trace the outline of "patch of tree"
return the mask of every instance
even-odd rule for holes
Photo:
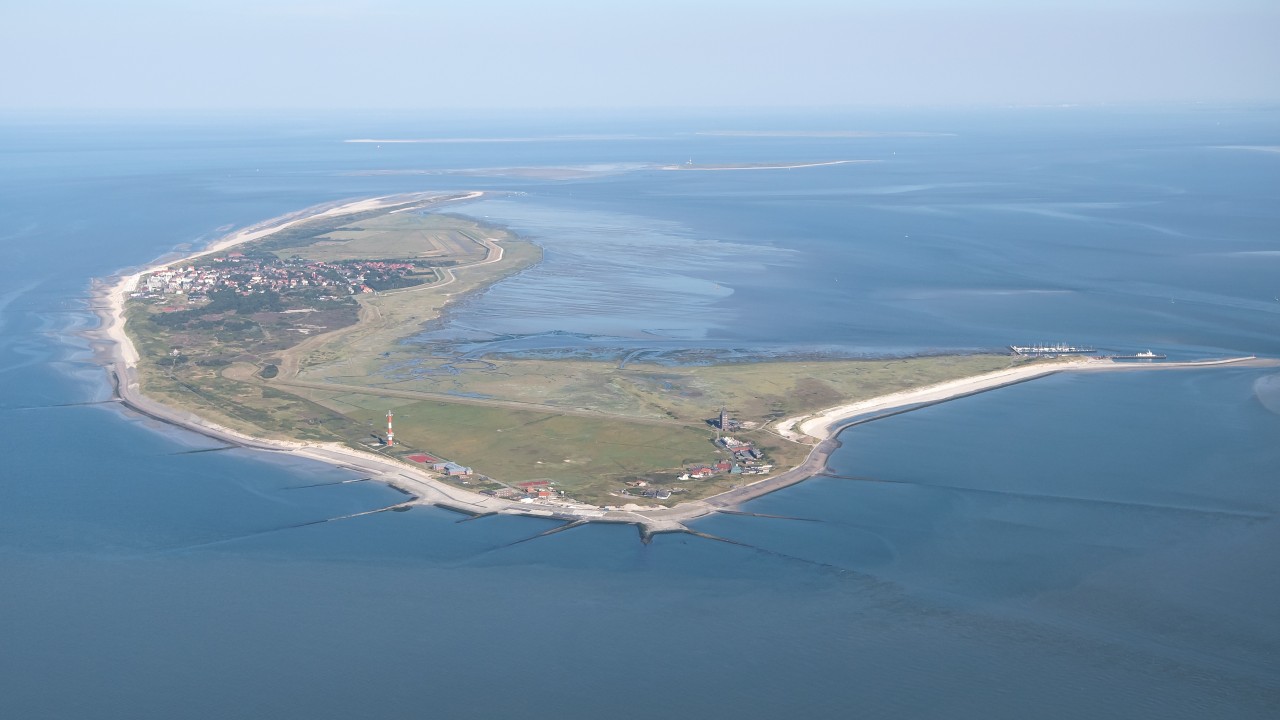
[[[203,308],[151,314],[148,319],[157,327],[166,330],[188,329],[205,331],[224,330],[238,332],[254,331],[258,328],[258,323],[249,318],[233,318],[211,319],[205,316],[221,313],[234,312],[239,315],[245,315],[263,311],[278,311],[284,307],[278,293],[270,292],[239,297],[233,290],[218,290],[210,294],[215,300]]]
[[[423,284],[424,281],[421,276],[392,276],[384,278],[370,278],[364,283],[374,290],[380,292],[402,288],[411,287]]]
[[[317,268],[315,271],[318,275],[333,284],[345,284],[347,281],[343,274],[335,268]]]
[[[225,358],[217,357],[215,358],[206,358],[196,361],[196,365],[204,367],[224,367],[231,364],[232,361]]]
[[[272,261],[280,259],[275,253],[265,249],[253,246],[243,249],[243,254],[248,258],[260,261]]]
[[[296,303],[303,307],[313,307],[322,302],[332,305],[355,305],[354,300],[342,290],[344,294],[334,295],[339,289],[328,287],[308,287],[298,291],[291,292],[290,298],[302,298],[308,302]],[[331,300],[321,300],[321,298],[335,298]]]
[[[239,315],[248,315],[260,312],[278,312],[285,309],[279,293],[271,290],[242,295],[232,289],[224,288],[211,291],[208,295],[210,299],[210,303],[200,310],[200,314],[208,314],[226,312],[233,312]]]
[[[193,320],[197,316],[197,312],[192,310],[184,310],[166,313],[158,313],[150,316],[151,322],[158,327],[165,329],[185,328],[189,322]]]
[[[222,329],[235,332],[242,332],[254,330],[259,327],[258,323],[253,320],[245,318],[229,318],[221,321]]]

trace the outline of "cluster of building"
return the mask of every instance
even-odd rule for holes
[[[473,473],[472,468],[423,453],[416,453],[405,456],[411,461],[430,466],[432,470],[450,477],[470,477]],[[385,443],[388,447],[392,443]]]
[[[731,436],[722,436],[715,442],[731,456],[709,464],[689,466],[676,479],[682,481],[709,479],[721,475],[756,475],[767,474],[774,467],[768,463],[764,453],[752,442],[741,440]],[[665,500],[670,498],[672,494],[684,492],[682,488],[664,488],[651,486],[649,480],[637,479],[625,483],[627,487],[622,493],[623,496],[643,497],[648,499]],[[713,419],[712,424],[720,424],[724,427],[737,427],[737,423],[729,424],[723,410],[718,421]]]
[[[471,477],[471,469],[464,465],[459,465],[455,462],[441,459],[433,455],[429,455],[424,452],[418,452],[415,454],[406,456],[408,460],[430,466],[437,473],[442,473],[452,478],[464,478]],[[383,442],[389,447],[393,443]]]
[[[730,436],[725,436],[720,438],[717,442],[729,452],[733,459],[741,462],[748,463],[757,462],[763,460],[764,454],[752,442],[740,440]]]
[[[448,461],[443,461],[432,464],[432,469],[445,475],[451,477],[470,477],[473,473],[472,468]]]
[[[529,501],[554,499],[560,496],[562,493],[552,487],[549,481],[530,481],[516,484],[518,489],[517,494],[524,494],[520,499]]]
[[[623,495],[637,495],[645,498],[662,500],[669,499],[674,492],[683,492],[683,489],[672,489],[649,487],[649,482],[642,480],[627,482],[628,490],[624,491]]]
[[[553,488],[554,482],[543,480],[536,480],[519,483],[515,486],[507,486],[482,490],[484,494],[504,499],[528,502],[554,500],[564,500],[564,492]],[[447,477],[460,478],[470,478],[474,475],[471,468],[424,453],[416,453],[405,456],[411,461],[430,466],[434,471],[439,472]]]
[[[676,479],[684,481],[706,479],[721,475],[765,475],[773,469],[764,454],[754,443],[728,435],[721,435],[715,443],[730,456],[710,464],[687,467]],[[553,480],[532,480],[480,491],[484,494],[507,500],[516,500],[523,503],[550,502],[554,504],[573,503],[562,490],[555,489]],[[471,468],[424,453],[415,453],[404,456],[409,460],[426,465],[448,477],[469,478],[474,474]],[[620,494],[625,497],[641,497],[658,500],[668,500],[673,494],[686,492],[684,488],[667,488],[652,486],[648,480],[635,479],[625,483],[627,488]],[[718,417],[709,422],[718,425],[722,432],[730,427],[742,429],[742,425],[730,420],[723,408]],[[388,413],[388,430],[384,444],[389,447],[393,445],[392,413]],[[491,479],[480,476],[487,481]]]
[[[519,483],[514,487],[509,486],[500,488],[483,490],[482,493],[504,499],[518,500],[522,502],[530,502],[562,499],[564,495],[563,491],[555,489],[552,482],[540,480]]]
[[[229,289],[243,295],[270,290],[282,294],[314,288],[327,289],[348,295],[374,292],[374,285],[394,282],[421,270],[414,263],[358,260],[339,262],[308,261],[297,259],[280,260],[272,257],[250,257],[234,252],[206,264],[168,268],[149,275],[138,295],[149,293],[166,294],[183,293],[196,296],[222,289]]]
[[[772,470],[772,465],[766,463],[764,453],[751,442],[740,440],[730,436],[725,436],[716,441],[729,453],[731,459],[725,459],[712,464],[694,466],[687,468],[685,473],[678,477],[682,480],[697,479],[705,479],[722,474],[741,474],[745,475],[764,474]]]

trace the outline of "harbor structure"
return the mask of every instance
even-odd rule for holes
[[[1026,346],[1010,345],[1009,349],[1014,355],[1027,356],[1042,356],[1068,354],[1088,354],[1097,352],[1095,348],[1087,346],[1075,346],[1062,343],[1049,345],[1045,344],[1032,345]]]
[[[387,423],[386,446],[391,447],[394,445],[393,416],[392,412],[388,410],[387,417]]]

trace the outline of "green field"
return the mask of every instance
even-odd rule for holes
[[[387,410],[394,410],[397,442],[403,442],[402,455],[415,450],[450,459],[509,485],[530,480],[551,480],[578,499],[604,504],[622,504],[625,499],[608,494],[621,488],[626,479],[662,477],[666,486],[688,464],[707,462],[719,456],[713,444],[715,432],[709,428],[646,425],[613,418],[598,419],[552,413],[439,402],[381,398],[367,395],[336,395],[323,403],[374,432],[382,431]],[[727,476],[716,482],[708,480],[687,482],[695,496],[730,487]]]
[[[357,368],[330,367],[323,375],[325,381],[384,389],[439,394],[463,394],[563,408],[587,408],[628,417],[679,420],[696,424],[715,415],[723,405],[737,419],[760,423],[888,393],[1009,367],[1016,361],[1004,355],[946,356],[877,360],[771,361],[690,366],[631,363],[620,369],[617,362],[569,360],[534,360],[491,357],[482,362],[455,362],[448,358],[423,358],[420,350],[398,348],[388,357]],[[416,362],[413,376],[388,371],[410,359]],[[429,372],[448,365],[452,372]],[[321,367],[310,374],[321,378]]]

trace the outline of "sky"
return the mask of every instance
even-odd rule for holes
[[[1280,96],[1280,0],[789,0],[579,1],[439,0],[113,0],[0,0],[0,110],[90,109],[269,110],[344,108],[430,109],[958,106],[1184,103],[1275,103]]]

